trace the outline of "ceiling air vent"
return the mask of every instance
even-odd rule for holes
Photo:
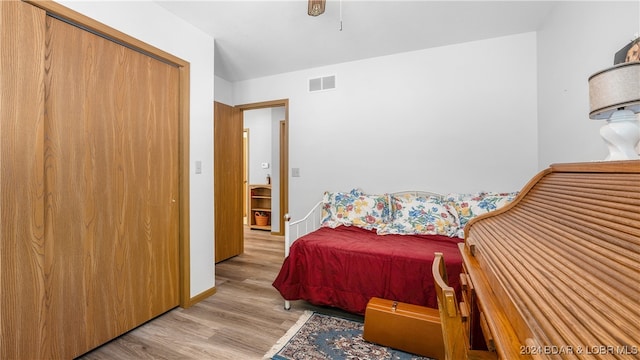
[[[326,90],[335,89],[336,80],[335,79],[335,74],[330,76],[322,77],[317,78],[309,79],[309,91],[312,92]]]

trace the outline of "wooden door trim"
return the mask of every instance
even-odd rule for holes
[[[280,137],[279,141],[280,145],[280,174],[281,190],[279,195],[281,212],[280,221],[280,230],[276,235],[284,235],[284,220],[285,216],[288,212],[288,186],[289,182],[288,177],[288,159],[289,161],[288,146],[288,121],[282,120],[279,127],[280,133]],[[288,119],[288,108],[285,108],[285,119]],[[282,205],[287,203],[286,207]],[[286,188],[286,191],[282,190]]]
[[[23,1],[46,11],[48,15],[53,15],[58,18],[67,20],[84,28],[96,34],[113,40],[123,45],[178,67],[180,72],[179,86],[180,90],[179,111],[179,195],[179,242],[180,291],[179,298],[181,307],[188,307],[195,303],[190,295],[190,214],[189,185],[190,109],[190,63],[173,55],[99,22],[89,17],[50,0],[23,0]]]
[[[249,182],[248,180],[250,175],[249,170],[249,154],[250,132],[250,128],[243,128],[243,150],[242,148],[243,156],[243,186],[243,219],[244,225],[249,225],[250,222],[249,219],[250,198],[249,193]]]
[[[267,101],[261,102],[251,103],[236,105],[234,106],[242,111],[246,110],[250,110],[266,108],[277,107],[283,106],[288,111],[288,105],[289,99],[280,99],[278,100]]]
[[[130,48],[146,53],[160,60],[179,66],[183,66],[189,63],[171,54],[146,43],[135,38],[89,17],[64,6],[51,0],[21,0],[46,11],[49,15],[70,21],[74,24],[82,25],[83,29],[104,36]]]
[[[273,232],[274,235],[284,235],[284,215],[288,213],[289,209],[288,198],[289,190],[288,167],[288,161],[289,157],[288,146],[289,100],[287,99],[280,99],[278,100],[274,100],[236,105],[235,107],[239,109],[243,112],[246,110],[252,110],[265,108],[284,107],[285,119],[284,119],[286,134],[286,139],[280,139],[280,205],[279,228],[279,232]]]

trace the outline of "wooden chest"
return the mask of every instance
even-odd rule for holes
[[[444,348],[440,318],[438,310],[421,306],[398,302],[374,297],[368,302],[365,313],[363,338],[367,341],[418,355],[439,359],[444,359]]]

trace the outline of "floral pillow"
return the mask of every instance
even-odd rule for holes
[[[321,226],[334,228],[341,225],[350,226],[355,226],[371,230],[376,229],[384,225],[389,220],[389,202],[387,194],[381,195],[372,195],[366,194],[357,188],[347,193],[341,192],[325,192],[323,199],[323,210]]]
[[[437,197],[421,197],[409,194],[400,196],[391,195],[392,222],[383,227],[378,229],[378,234],[382,235],[389,234],[415,234],[455,236],[458,226],[456,221],[456,217],[452,213],[447,204]]]
[[[481,192],[483,193],[465,194],[449,194],[446,198],[450,207],[454,209],[459,224],[458,237],[464,238],[464,228],[469,221],[476,216],[496,210],[510,203],[517,196],[518,192],[494,193]]]
[[[451,193],[446,196],[445,200],[451,209],[455,211],[454,214],[461,230],[469,220],[477,215],[474,210],[478,211],[475,206],[472,210],[470,205],[479,203],[485,193],[483,192],[476,193]]]

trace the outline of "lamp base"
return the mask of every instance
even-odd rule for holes
[[[636,149],[640,139],[640,125],[636,116],[631,110],[618,110],[612,114],[610,118],[607,120],[607,124],[601,127],[600,134],[605,141],[609,149],[609,154],[605,160],[625,160],[640,159]]]

